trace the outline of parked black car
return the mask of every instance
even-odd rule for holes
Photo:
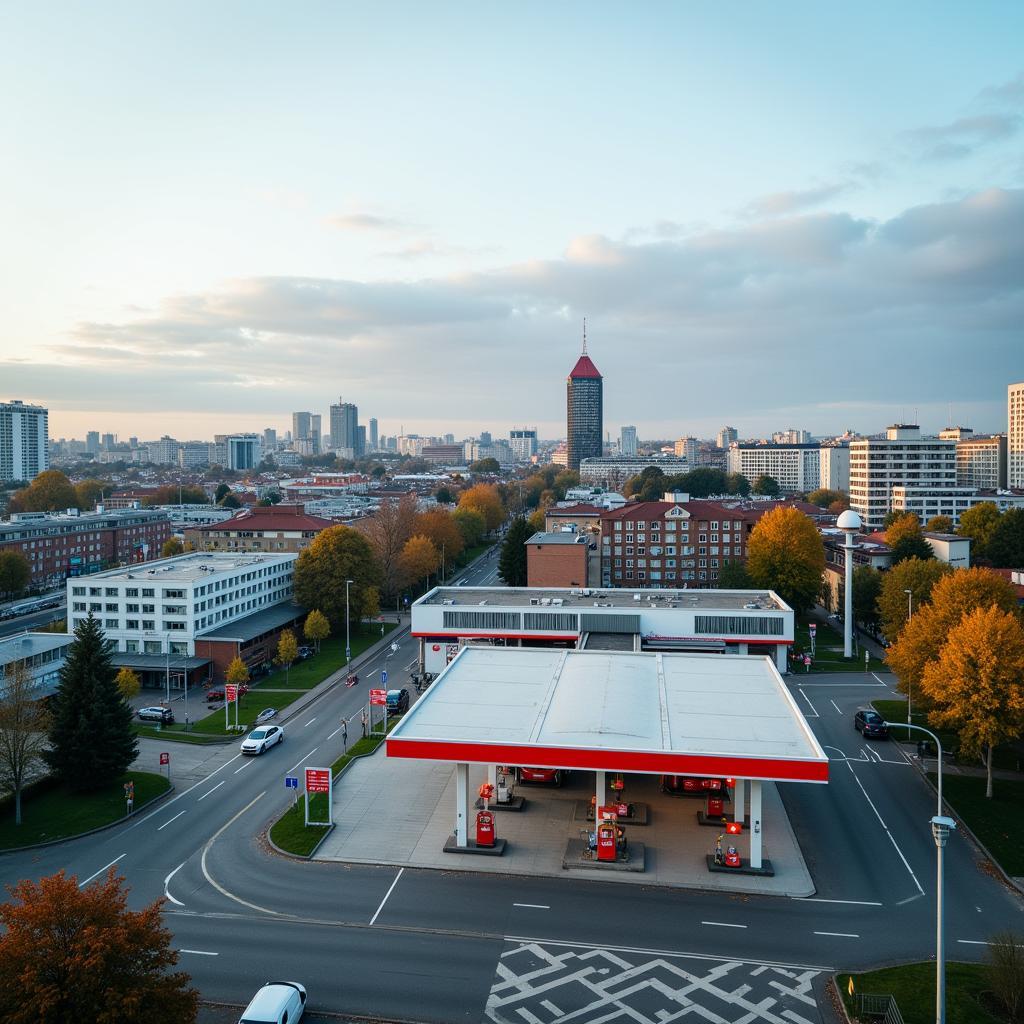
[[[889,739],[888,727],[880,714],[872,709],[860,709],[856,712],[854,723],[855,729],[861,732],[867,738]]]
[[[389,716],[399,715],[404,713],[408,710],[410,702],[410,695],[407,688],[396,689],[388,690],[386,697],[387,712]]]

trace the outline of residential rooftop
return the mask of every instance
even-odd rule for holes
[[[187,582],[209,579],[224,575],[231,575],[244,570],[279,565],[296,561],[297,553],[277,553],[193,552],[170,558],[105,571],[68,580],[77,584],[102,580],[106,583],[114,582],[158,580],[162,582]]]
[[[587,541],[586,535],[573,532],[537,532],[528,539],[527,543],[533,545],[570,545],[577,544],[586,545]]]

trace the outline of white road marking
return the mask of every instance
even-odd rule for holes
[[[879,676],[872,670],[871,674],[877,681],[880,684],[888,688],[892,684],[888,684],[881,680]]]
[[[897,902],[896,906],[901,906],[921,898],[925,895],[922,893],[918,893]]]
[[[328,740],[332,739],[337,733],[341,731],[340,727],[337,729],[328,736],[327,739]]]
[[[168,888],[171,878],[183,867],[186,862],[182,862],[173,870],[166,877],[164,881],[164,894],[167,899],[178,906],[185,906],[182,902],[173,897],[170,893]]]
[[[220,953],[215,952],[181,948],[177,952],[184,954],[208,956],[218,956]]]
[[[292,771],[314,754],[318,748],[318,747],[312,750],[301,758],[298,762],[286,771],[286,774]]]
[[[370,921],[370,926],[373,926],[398,882],[404,872],[404,868],[400,868],[399,871]]]
[[[813,717],[820,717],[817,712],[813,705],[807,696],[802,687],[798,687],[799,691],[804,698],[811,710]]]
[[[418,658],[414,658],[405,668],[405,671],[412,671],[413,668],[418,666]]]
[[[524,903],[513,903],[514,907],[537,909],[549,910],[551,906],[547,905],[543,905]]]
[[[94,879],[124,858],[128,854],[124,853],[119,856],[79,884],[79,888],[82,888]]]
[[[814,902],[832,904],[871,906],[881,907],[884,903],[872,901],[844,900],[807,897],[790,897],[803,902]]]
[[[201,869],[207,881],[224,896],[246,907],[269,915],[280,916],[278,912],[246,901],[228,891],[212,878],[206,866],[207,854],[218,837],[232,825],[248,810],[256,804],[267,792],[263,791],[248,804],[238,812],[227,822],[208,840],[203,849],[201,857]]]
[[[184,814],[186,813],[186,810],[183,810],[173,817],[157,828],[157,831],[161,831]]]
[[[197,799],[197,803],[200,802],[213,793],[218,788],[226,783],[226,780],[222,780],[209,790]]]
[[[842,712],[840,708],[836,704],[834,700],[830,699],[830,702],[835,709],[838,713],[842,714]]]
[[[701,921],[700,924],[707,926],[712,926],[732,928],[745,929],[748,927],[747,925],[709,921]]]
[[[304,724],[304,728],[309,726],[314,723],[317,719],[317,716],[315,716],[309,720]]]
[[[980,945],[985,946],[993,945],[991,943],[986,941],[972,940],[967,940],[959,939],[956,941],[960,944]]]
[[[239,753],[209,774],[204,778],[195,783],[186,790],[171,799],[145,817],[141,819],[124,831],[126,832],[131,831],[147,821],[154,816],[164,811],[172,804],[176,802],[210,780],[214,776],[236,760],[243,756]]]
[[[822,931],[814,931],[813,934],[821,936],[839,937],[860,938],[859,934],[851,933],[841,933]]]
[[[246,761],[232,774],[238,774],[246,768],[251,764],[255,762],[251,759]]]

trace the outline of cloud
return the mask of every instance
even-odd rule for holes
[[[382,216],[361,212],[331,215],[326,220],[328,225],[340,231],[355,232],[378,233],[388,235],[397,235],[413,230],[415,226],[396,218]]]
[[[978,100],[982,103],[1020,107],[1024,106],[1024,70],[1012,79],[1000,85],[987,87],[979,95]]]
[[[850,182],[837,182],[800,190],[782,191],[768,194],[754,199],[741,211],[741,216],[750,219],[759,219],[791,214],[820,205],[847,192],[855,186]]]
[[[1014,137],[1021,128],[1022,120],[1020,115],[1013,113],[991,113],[961,117],[944,125],[923,127],[906,132],[903,137],[914,155],[925,161],[945,161],[965,158],[982,148]]]

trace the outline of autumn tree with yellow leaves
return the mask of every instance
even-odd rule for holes
[[[813,606],[821,590],[825,559],[823,542],[815,524],[805,514],[794,508],[778,507],[766,513],[758,522],[750,536],[746,569],[755,586],[773,590],[797,612],[804,611]]]

